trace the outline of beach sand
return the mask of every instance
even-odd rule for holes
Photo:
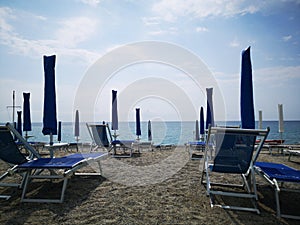
[[[8,193],[13,195],[9,200],[0,200],[0,224],[106,224],[238,224],[300,224],[297,220],[280,219],[276,218],[274,192],[258,176],[259,208],[262,214],[258,215],[256,213],[226,210],[217,207],[211,208],[204,186],[200,183],[203,160],[190,160],[187,150],[183,147],[174,149],[149,151],[145,150],[131,158],[114,159],[110,158],[103,160],[102,165],[104,177],[72,177],[69,181],[63,204],[35,203],[20,203],[21,190],[13,188],[0,188],[0,194]],[[292,162],[288,161],[288,157],[281,154],[270,155],[267,151],[263,151],[259,156],[259,161],[273,161],[286,164],[300,169],[300,157],[294,157]],[[282,193],[283,208],[288,208],[296,212],[300,210],[300,194],[294,193],[290,194]],[[45,181],[35,181],[36,191],[46,193],[55,192],[57,183],[52,184]],[[0,161],[0,172],[5,171],[6,165]],[[223,201],[244,202],[238,199],[227,199]],[[225,175],[224,179],[231,179]]]

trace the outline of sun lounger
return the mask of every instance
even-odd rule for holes
[[[269,129],[263,130],[231,128],[210,127],[208,131],[208,135],[206,143],[201,183],[205,185],[207,195],[209,196],[211,207],[216,206],[221,207],[224,209],[239,210],[255,212],[259,214],[260,212],[257,206],[258,195],[257,196],[255,175],[253,169],[253,162],[255,161],[254,150],[259,153],[269,132]],[[234,204],[226,204],[217,203],[217,196],[237,198]],[[229,178],[227,182],[221,178],[232,175],[230,176],[241,176],[242,180],[241,184],[236,184]],[[251,200],[252,207],[240,204],[239,204],[238,197]],[[255,141],[257,137],[262,137],[262,140],[257,148],[255,150]]]
[[[200,152],[204,152],[205,148],[205,144],[206,145],[204,141],[191,141],[193,142],[188,142],[186,145],[186,146],[188,149],[190,157],[190,159],[200,159],[202,158],[201,155],[197,154]]]
[[[293,215],[287,214],[283,214],[281,211],[280,197],[280,193],[283,191],[298,192],[300,193],[300,170],[297,170],[291,167],[282,164],[266,162],[257,162],[254,164],[254,168],[255,172],[265,179],[268,183],[274,189],[276,202],[276,206],[277,216],[280,217],[295,219],[300,219],[300,216]],[[298,187],[297,189],[293,188],[286,188],[282,185],[285,183],[294,183]],[[293,201],[292,198],[291,201]]]
[[[12,167],[0,177],[0,182],[10,175],[21,174],[23,178],[21,182],[16,184],[4,183],[0,183],[1,186],[10,186],[23,188],[21,200],[23,202],[48,202],[59,203],[63,202],[65,191],[67,187],[67,180],[73,175],[78,175],[78,171],[79,169],[92,163],[98,163],[99,170],[100,172],[83,175],[90,175],[94,174],[98,175],[101,173],[100,160],[104,158],[108,153],[86,153],[82,154],[78,153],[58,158],[41,158],[37,151],[30,145],[26,141],[9,123],[5,126],[0,126],[0,158]],[[58,199],[51,199],[47,198],[47,193],[44,192],[45,198],[39,198],[27,197],[28,189],[34,179],[47,179],[54,180],[59,179],[63,180],[63,184],[60,196]],[[27,151],[26,155],[21,152],[13,139],[12,133],[23,143],[24,147]],[[9,196],[2,196],[8,200]]]
[[[40,202],[59,203],[63,203],[65,191],[67,187],[67,183],[69,178],[74,175],[96,175],[100,176],[102,173],[100,164],[99,160],[106,156],[108,153],[99,152],[97,153],[78,153],[58,158],[40,158],[36,160],[32,160],[22,164],[18,165],[18,168],[26,170],[27,172],[21,199],[22,202]],[[48,179],[52,180],[61,179],[63,180],[60,197],[56,199],[42,198],[38,198],[26,197],[29,186],[33,179]],[[76,172],[81,168],[93,163],[93,162],[97,162],[99,167],[100,172],[86,173],[82,173]],[[47,170],[47,173],[41,172]],[[64,172],[60,173],[61,169]]]
[[[95,151],[99,148],[101,149],[105,149],[109,152],[112,152],[112,156],[115,157],[132,157],[133,151],[133,146],[134,140],[113,140],[112,137],[108,124],[90,124],[86,123],[87,127],[92,140],[91,149],[91,151]]]

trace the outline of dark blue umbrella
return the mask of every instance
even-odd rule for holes
[[[61,136],[62,128],[62,123],[60,120],[58,123],[58,132],[57,141],[60,142],[61,142],[61,140],[62,134]]]
[[[198,141],[200,140],[199,131],[199,122],[200,121],[196,120],[195,129],[196,130],[195,133],[195,140]]]
[[[30,93],[23,93],[23,100],[24,98],[23,105],[23,131],[25,131],[26,132],[26,136],[24,137],[28,137],[27,132],[30,131],[32,130],[31,123],[30,106]]]
[[[112,130],[118,130],[118,117],[117,102],[117,91],[113,90],[112,91],[112,126],[111,124]]]
[[[113,90],[112,91],[112,122],[111,127],[113,131],[114,129],[114,134],[113,136],[116,141],[117,135],[116,131],[118,130],[118,118],[117,101],[117,91]]]
[[[205,131],[204,130],[204,116],[203,107],[201,107],[200,110],[200,135],[203,136]]]
[[[79,112],[80,111],[76,110],[75,119],[74,135],[76,138],[77,143],[80,135],[79,128]]]
[[[149,119],[148,124],[148,141],[152,141],[152,133],[151,122]]]
[[[57,133],[57,127],[56,106],[56,101],[55,80],[55,62],[56,56],[54,55],[52,56],[44,56],[44,73],[45,77],[44,96],[44,101],[43,122],[43,126],[42,133],[45,135],[50,135],[50,144],[53,144],[53,139],[52,135],[56,135]]]
[[[207,94],[207,107],[206,124],[206,129],[210,128],[208,127],[210,126],[214,127],[214,116],[213,105],[212,96],[213,92],[213,88],[206,88]]]
[[[254,107],[253,92],[252,75],[252,68],[250,54],[250,47],[247,48],[247,49],[242,52],[241,71],[241,80],[240,99],[241,121],[241,127],[247,129],[253,129],[255,128]]]
[[[138,136],[138,140],[140,135],[141,135],[141,131],[140,116],[140,109],[138,108],[136,108],[136,135]]]
[[[17,111],[17,130],[22,137],[22,111]]]

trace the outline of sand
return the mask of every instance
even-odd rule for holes
[[[277,219],[275,209],[275,198],[272,190],[262,180],[258,179],[259,207],[261,214],[257,215],[257,213],[226,210],[217,207],[211,208],[205,192],[205,187],[200,183],[202,166],[202,160],[189,160],[189,156],[184,147],[174,149],[162,150],[157,149],[152,152],[145,150],[131,158],[124,158],[118,159],[108,158],[102,161],[103,177],[72,177],[69,181],[63,204],[37,203],[20,203],[21,190],[14,188],[0,188],[0,194],[9,193],[13,196],[8,200],[0,199],[0,224],[106,224],[238,224],[299,224],[299,221],[287,219]],[[263,151],[259,157],[260,161],[273,161],[287,164],[296,168],[300,169],[300,157],[294,157],[292,162],[288,161],[288,156],[276,153],[271,156],[267,151]],[[289,208],[296,212],[300,210],[300,193],[287,194],[283,193],[283,208]],[[45,193],[56,192],[58,184],[45,181],[35,181],[36,191]],[[0,172],[5,171],[6,165],[0,161]],[[241,201],[228,199],[223,201]],[[231,179],[225,175],[224,179]]]

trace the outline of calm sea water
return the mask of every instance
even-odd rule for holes
[[[195,122],[152,122],[152,136],[154,144],[171,144],[182,145],[187,142],[194,140],[195,126]],[[284,121],[284,133],[282,134],[285,144],[293,144],[297,143],[300,144],[300,121]],[[135,130],[135,122],[120,122],[118,131],[119,139],[136,139]],[[49,136],[44,136],[42,133],[42,123],[32,123],[32,131],[28,132],[28,135],[34,136],[28,140],[33,141],[49,142]],[[70,122],[62,122],[62,142],[75,142],[76,140],[74,136],[74,124]],[[281,135],[278,131],[278,121],[263,121],[263,128],[270,127],[270,131],[268,139],[280,139]],[[88,143],[92,141],[85,123],[80,123],[80,143]],[[147,126],[148,122],[141,122],[142,135],[140,137],[142,141],[147,141]],[[238,126],[241,124],[236,121],[231,121],[229,122],[216,122],[217,125]],[[57,136],[54,136],[54,142],[57,142]],[[255,126],[259,126],[257,122]]]

